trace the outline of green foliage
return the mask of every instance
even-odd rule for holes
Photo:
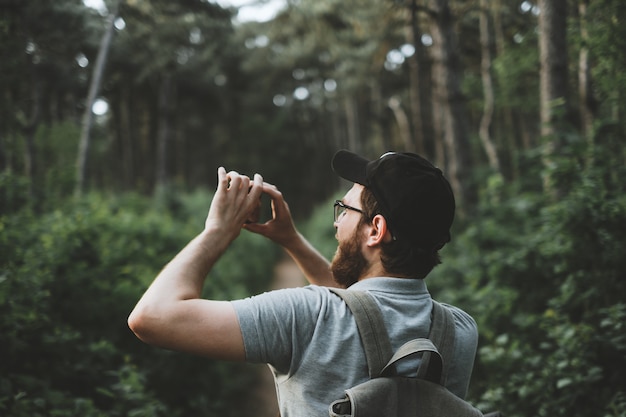
[[[624,176],[624,165],[604,160],[605,166],[578,167],[578,172],[566,168],[571,192],[561,200],[555,202],[548,196],[522,190],[488,189],[479,214],[459,230],[450,247],[445,249],[444,264],[436,269],[429,279],[431,291],[439,298],[461,305],[477,319],[481,338],[471,395],[484,410],[500,409],[506,416],[586,416],[590,415],[623,416],[626,411],[624,400],[626,386],[620,372],[626,365],[626,357],[623,318],[626,313],[623,298],[626,288],[623,278],[626,268],[626,200],[623,196],[624,186],[613,181],[612,174]]]
[[[539,81],[536,75],[536,71],[539,64],[539,58],[537,50],[535,48],[537,41],[536,36],[532,32],[523,36],[523,40],[518,44],[514,44],[503,53],[494,58],[493,63],[493,67],[498,86],[498,99],[503,105],[528,111],[533,111],[537,101],[539,89]],[[522,37],[521,34],[516,35]]]
[[[624,54],[625,42],[625,36],[623,23],[626,19],[626,10],[622,1],[616,0],[601,0],[590,2],[588,13],[590,17],[588,21],[589,38],[587,42],[587,46],[595,64],[592,69],[596,90],[598,104],[603,103],[597,107],[605,118],[614,118],[615,116],[611,114],[620,103],[620,98],[625,94],[626,84],[626,77],[620,69],[626,64],[626,58]]]
[[[0,216],[0,354],[4,359],[0,365],[0,414],[15,417],[52,415],[56,416],[197,415],[229,415],[228,406],[244,394],[256,377],[240,365],[226,364],[164,351],[145,346],[135,338],[126,326],[127,315],[160,268],[202,228],[210,198],[209,193],[199,193],[178,198],[178,216],[156,208],[149,200],[132,195],[118,197],[92,195],[78,202],[68,202],[49,212],[37,216],[27,210]],[[207,281],[206,292],[214,297],[232,298],[245,296],[269,286],[275,250],[257,237],[244,232]],[[199,213],[201,202],[205,205],[203,213]]]
[[[17,175],[11,171],[7,170],[7,171],[0,172],[0,215],[6,215],[27,208],[30,204],[30,181],[22,176]]]
[[[75,165],[78,146],[78,139],[80,134],[77,124],[65,122],[42,127],[38,131],[37,139],[38,159],[37,163],[41,170],[40,181],[40,193],[44,194],[46,203],[52,205],[70,195],[73,191],[75,178]]]
[[[79,129],[76,124],[67,122],[48,125],[39,125],[33,137],[36,151],[31,154],[32,174],[30,178],[25,178],[17,173],[25,170],[22,162],[9,169],[0,172],[0,192],[3,197],[0,203],[0,213],[9,213],[24,208],[31,208],[42,209],[44,205],[51,208],[72,194],[75,178],[75,168],[76,152],[78,145]],[[8,142],[4,150],[8,153],[14,155],[22,155],[26,152],[25,137],[20,134],[13,140]]]

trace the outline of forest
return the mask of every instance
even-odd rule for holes
[[[259,173],[283,192],[299,229],[329,258],[336,248],[331,203],[349,187],[330,171],[331,156],[342,147],[374,159],[388,150],[417,152],[443,169],[455,191],[457,210],[451,243],[442,250],[443,262],[426,279],[434,299],[460,306],[478,321],[480,340],[468,399],[483,411],[500,410],[504,416],[626,417],[626,120],[626,4],[621,0],[287,0],[274,17],[266,21],[238,21],[237,9],[209,0],[106,0],[100,9],[80,0],[0,0],[0,417],[224,416],[260,415],[255,393],[260,382],[257,366],[220,362],[154,348],[139,342],[127,327],[126,318],[155,275],[203,226],[221,165],[249,175]],[[286,257],[282,250],[257,235],[243,232],[212,271],[204,289],[207,297],[229,301],[271,289],[275,266]]]

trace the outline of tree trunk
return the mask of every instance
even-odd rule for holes
[[[410,110],[412,126],[412,133],[415,151],[419,154],[426,155],[425,140],[426,137],[424,124],[425,116],[423,109],[425,109],[421,102],[423,96],[429,97],[429,83],[422,83],[425,69],[421,66],[426,62],[426,54],[422,43],[417,10],[418,7],[417,0],[412,0],[410,6],[409,12],[410,16],[406,34],[407,41],[411,43],[415,49],[415,53],[408,59],[409,71],[409,88]]]
[[[24,153],[24,170],[25,175],[29,180],[28,189],[30,198],[35,198],[36,194],[36,187],[38,167],[37,164],[37,150],[35,142],[35,136],[41,120],[42,92],[42,88],[41,83],[37,74],[37,69],[33,67],[32,94],[32,107],[30,116],[23,130],[25,142]]]
[[[460,207],[459,214],[463,213],[463,207],[469,208],[475,200],[475,192],[469,181],[464,182],[460,179],[469,179],[471,153],[466,117],[465,101],[461,89],[461,73],[453,18],[448,0],[436,0],[431,3],[436,16],[435,22],[432,26],[433,45],[431,49],[433,54],[433,83],[437,91],[434,98],[439,101],[441,112],[443,135],[447,153],[447,173],[456,196],[458,205]]]
[[[489,12],[487,0],[481,0],[480,5],[481,11],[479,21],[480,31],[481,55],[481,72],[484,100],[483,114],[480,122],[479,135],[485,151],[487,155],[490,167],[497,173],[500,173],[500,162],[496,148],[491,138],[490,133],[494,110],[494,98],[493,81],[491,71],[492,60],[491,57],[491,38],[489,30]]]
[[[357,100],[352,94],[351,96],[346,97],[344,101],[346,116],[346,123],[348,142],[348,147],[351,151],[359,153],[361,151],[360,140],[359,141],[360,133]]]
[[[591,87],[591,74],[588,44],[589,40],[589,34],[587,28],[587,8],[590,0],[580,0],[578,7],[580,26],[580,33],[582,44],[579,54],[578,79],[579,81],[579,108],[581,124],[581,131],[588,141],[590,150],[592,152],[593,144],[593,134],[592,134],[594,118],[594,99]],[[590,156],[594,153],[590,152]]]
[[[115,28],[114,24],[118,14],[119,3],[116,3],[115,9],[109,15],[105,32],[102,37],[90,84],[82,121],[81,135],[79,145],[77,159],[75,195],[80,196],[83,192],[85,187],[86,177],[87,162],[91,140],[90,134],[93,121],[92,107],[99,92],[106,63]]]
[[[542,136],[549,136],[555,133],[559,123],[564,117],[563,111],[568,100],[567,89],[567,51],[566,26],[567,0],[540,0],[539,31],[540,29],[539,46],[541,70],[540,75],[541,120],[542,124],[541,129]],[[552,142],[558,148],[557,140]]]
[[[370,132],[370,138],[372,142],[367,144],[369,149],[373,149],[377,154],[381,154],[393,147],[393,140],[392,136],[387,135],[384,133],[383,120],[384,119],[383,114],[387,108],[387,104],[383,98],[383,92],[380,83],[375,79],[369,82],[369,90],[370,94],[369,101],[370,105],[368,107],[369,112],[365,118],[369,122],[365,129],[366,131]]]
[[[501,148],[505,148],[507,152],[501,152],[501,156],[505,156],[501,162],[501,172],[511,178],[515,179],[519,177],[519,170],[517,154],[518,148],[523,141],[517,129],[515,129],[515,117],[509,104],[508,93],[503,92],[502,99],[502,103],[498,106],[501,110],[500,125],[500,137],[503,138]],[[506,42],[502,20],[502,13],[504,9],[502,5],[502,0],[495,0],[492,4],[491,9],[492,11],[496,50],[496,56],[502,56],[506,51]]]
[[[134,93],[130,81],[126,80],[124,82],[128,84],[128,88],[124,89],[121,95],[118,118],[119,118],[119,133],[121,152],[122,167],[123,167],[122,176],[123,186],[131,189],[136,180],[135,169],[135,157],[133,137],[134,137],[133,120],[133,102],[132,98]]]
[[[433,126],[434,149],[436,165],[443,168],[447,166],[446,158],[446,154],[444,146],[443,113],[442,107],[445,94],[442,91],[442,86],[438,83],[433,83],[432,94],[431,98],[432,102],[431,106],[432,110]],[[433,81],[437,70],[437,66],[435,64],[433,74]]]
[[[539,18],[539,47],[541,68],[540,73],[540,93],[541,135],[544,141],[543,154],[543,160],[546,171],[544,178],[544,189],[558,199],[563,192],[553,175],[554,157],[562,151],[563,144],[561,138],[567,114],[567,106],[568,102],[567,85],[568,78],[567,57],[566,23],[567,15],[567,0],[539,0],[540,13]]]
[[[172,117],[176,93],[174,82],[170,74],[165,74],[160,83],[159,90],[158,113],[157,118],[158,118],[156,174],[155,192],[158,198],[167,190],[169,181],[169,151],[172,134]]]
[[[411,140],[410,123],[405,111],[402,108],[400,101],[397,97],[391,97],[388,102],[388,106],[392,111],[396,120],[399,132],[403,145],[405,152],[415,152],[415,148]]]

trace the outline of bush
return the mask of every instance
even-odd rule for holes
[[[0,217],[0,354],[4,359],[0,365],[0,414],[15,417],[45,415],[118,416],[127,415],[180,416],[206,414],[235,415],[229,406],[253,385],[256,374],[237,365],[220,363],[148,347],[136,339],[126,326],[127,315],[157,273],[202,227],[211,195],[205,193],[196,199],[205,202],[204,214],[180,218],[154,208],[149,200],[132,195],[115,198],[102,195],[92,195],[78,202],[68,202],[51,212],[36,216],[26,211]],[[206,293],[212,297],[226,299],[244,296],[268,286],[276,251],[258,236],[243,232],[241,236],[218,264],[207,282]],[[185,204],[186,197],[180,199],[180,212],[187,214],[197,209]]]
[[[472,314],[479,324],[480,346],[470,396],[484,410],[500,409],[506,416],[585,416],[590,415],[625,416],[626,385],[620,373],[626,365],[625,337],[623,327],[626,262],[623,255],[626,251],[626,200],[614,182],[607,183],[601,171],[589,170],[571,180],[572,191],[560,201],[552,201],[546,196],[535,193],[502,195],[497,204],[486,205],[457,235],[445,253],[444,263],[429,277],[430,287],[435,296],[459,305]]]

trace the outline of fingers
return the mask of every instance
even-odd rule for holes
[[[260,199],[261,195],[263,191],[263,184],[264,184],[262,176],[258,174],[254,174],[253,181],[251,185],[249,185],[249,194],[251,199]]]
[[[250,184],[250,180],[248,176],[242,175],[235,171],[231,171],[226,174],[228,181],[228,190],[243,190],[248,191]]]
[[[272,206],[287,205],[283,197],[282,192],[279,191],[277,187],[269,183],[265,182],[263,185],[263,192],[267,194],[271,198],[272,202]]]
[[[263,192],[264,192],[269,195],[272,199],[275,199],[282,198],[282,194],[277,188],[275,185],[265,182],[263,184]]]
[[[278,217],[282,217],[286,215],[290,216],[288,204],[284,199],[282,192],[275,186],[269,183],[263,183],[263,192],[270,196],[272,203],[272,210],[275,218]]]
[[[256,185],[257,188],[261,188],[262,178],[260,175],[256,174],[253,183],[248,176],[239,174],[238,172],[233,170],[228,172],[222,167],[218,167],[218,190],[225,191],[235,191],[233,192],[244,191],[246,195]],[[260,194],[259,190],[258,194]]]
[[[227,173],[224,167],[218,167],[218,190],[221,191],[246,189],[247,190],[249,186],[250,180],[247,176],[241,175],[235,171],[231,171]]]
[[[254,222],[250,222],[252,223],[245,223],[242,227],[250,232],[251,232],[259,234],[264,235],[266,234],[267,226],[267,224],[262,224]]]
[[[224,207],[238,207],[237,211],[247,215],[249,218],[245,221],[251,221],[250,219],[258,217],[258,212],[260,208],[260,198],[263,191],[263,179],[261,175],[255,174],[252,180],[247,176],[241,174],[233,170],[228,172],[222,167],[218,167],[218,193]]]
[[[218,190],[223,190],[228,188],[228,179],[226,171],[224,167],[219,167],[217,172],[218,174]]]

